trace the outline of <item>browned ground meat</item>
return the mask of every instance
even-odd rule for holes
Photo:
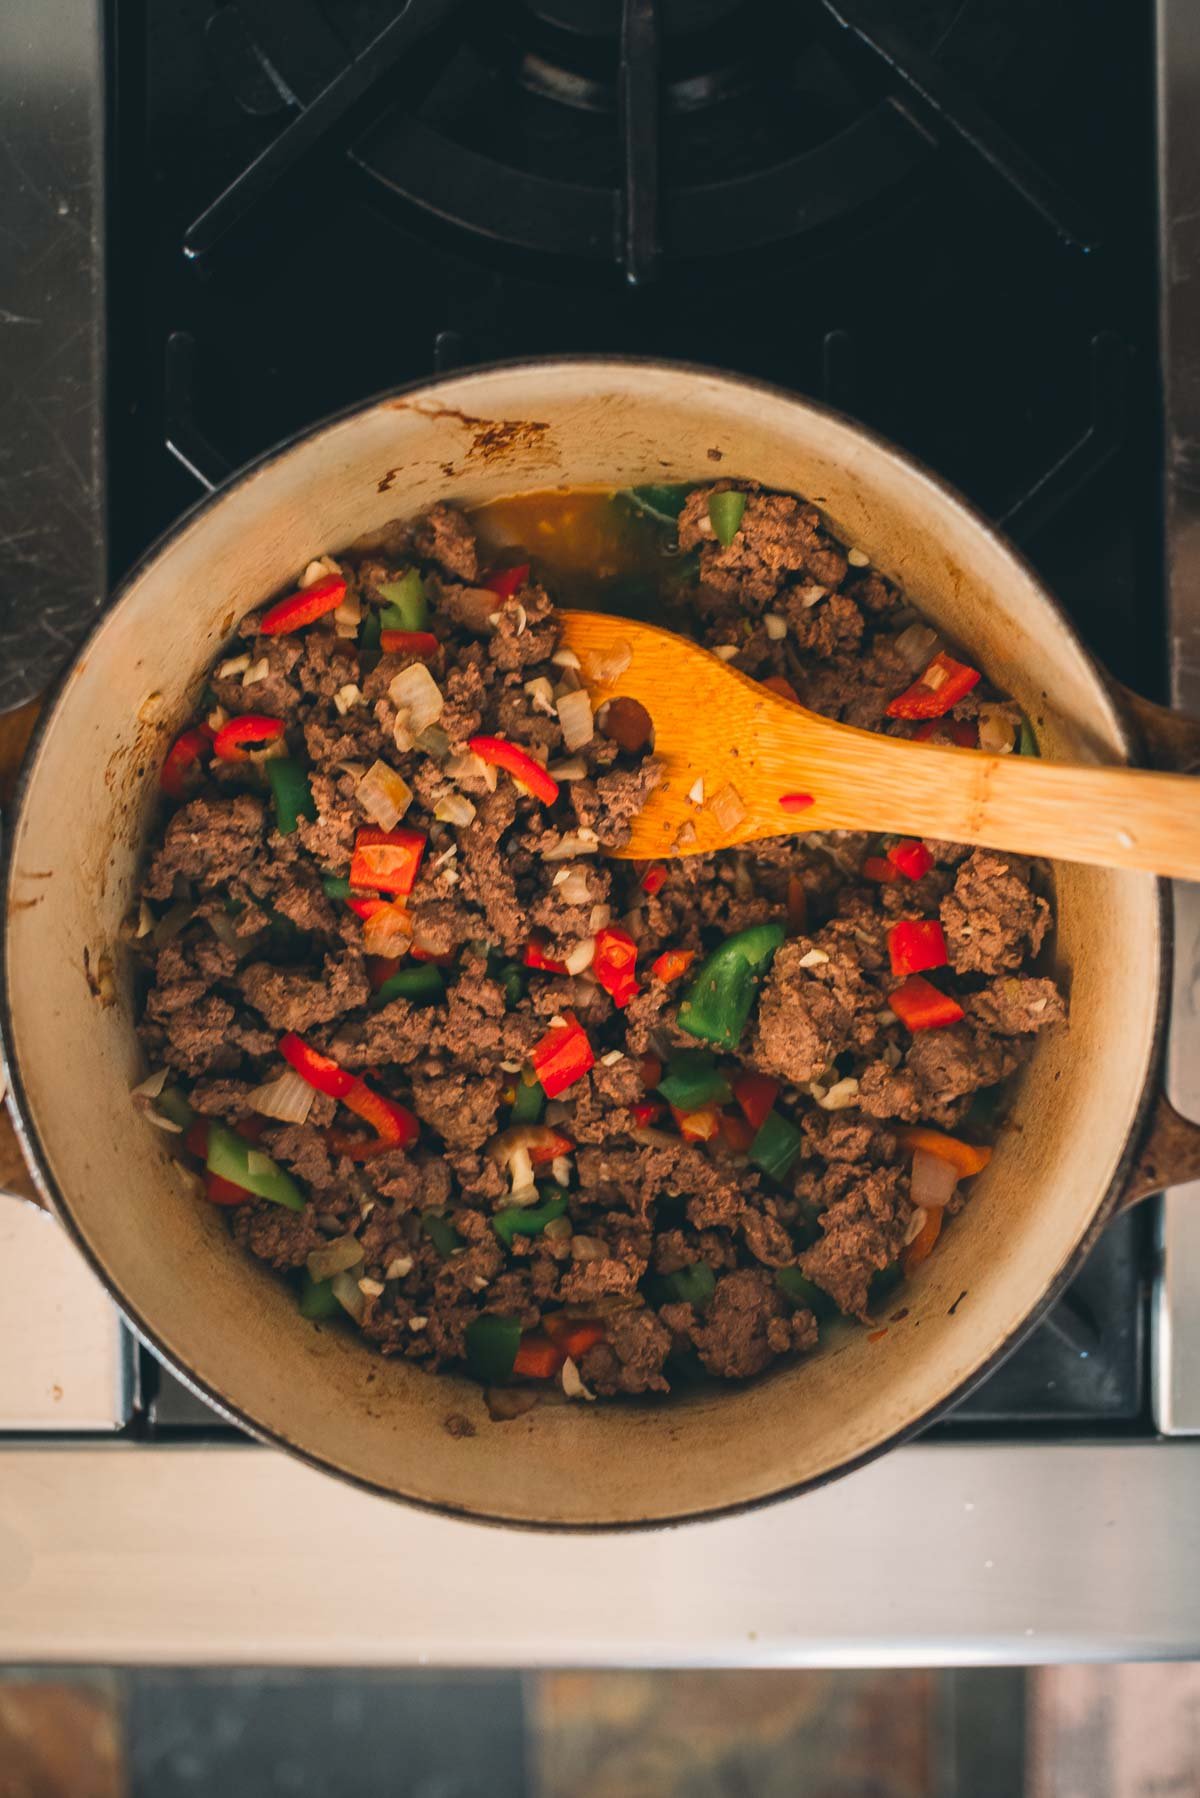
[[[201,1118],[244,1133],[299,1185],[301,1211],[252,1197],[228,1213],[237,1241],[293,1281],[325,1244],[346,1242],[354,1259],[338,1289],[371,1343],[430,1369],[462,1362],[477,1318],[513,1318],[524,1332],[588,1323],[577,1372],[603,1398],[667,1392],[680,1371],[740,1381],[818,1340],[814,1311],[794,1298],[798,1273],[847,1316],[869,1319],[879,1274],[892,1276],[917,1228],[901,1124],[972,1130],[972,1096],[1008,1077],[1066,1010],[1057,985],[1032,967],[1051,922],[1041,872],[1022,857],[930,841],[934,865],[920,880],[881,883],[863,871],[889,844],[856,832],[790,837],[665,865],[647,892],[641,864],[605,859],[664,776],[644,729],[603,715],[551,808],[467,751],[473,735],[502,735],[551,768],[568,758],[554,701],[579,683],[561,659],[552,596],[532,577],[506,600],[483,584],[487,562],[465,515],[439,504],[414,523],[387,528],[339,560],[352,596],[369,611],[414,567],[425,582],[441,719],[419,748],[397,747],[397,681],[414,657],[344,636],[329,616],[300,633],[262,638],[254,615],[239,630],[260,679],[213,672],[211,725],[252,709],[284,720],[283,749],[306,769],[312,803],[292,834],[280,834],[266,772],[258,762],[205,761],[163,823],[145,874],[136,948],[145,969],[142,1040]],[[885,707],[913,676],[894,639],[912,618],[896,590],[831,537],[813,505],[749,486],[741,524],[727,548],[713,534],[707,504],[726,482],[691,493],[678,520],[679,558],[663,557],[664,582],[752,677],[784,676],[808,703],[834,717],[906,735]],[[712,1072],[773,1081],[774,1109],[795,1131],[787,1165],[761,1166],[730,1099],[710,1141],[687,1141],[651,1087],[674,1056],[710,1053],[677,1022],[686,982],[655,977],[654,958],[672,948],[703,958],[734,932],[782,927],[737,1050],[711,1057]],[[346,885],[358,832],[373,822],[356,797],[364,772],[379,761],[400,772],[411,793],[401,823],[425,839],[418,877],[404,898],[415,954],[395,965],[440,981],[440,991],[374,995],[393,967],[373,959]],[[910,1035],[894,1009],[888,932],[901,919],[941,919],[948,964],[926,976],[959,999],[962,1022]],[[291,1031],[360,1080],[351,1109],[318,1092],[302,1122],[257,1116],[255,1091],[286,1072],[279,1039]],[[534,1138],[509,1129],[538,1044],[570,1017],[588,1034],[593,1066],[545,1104]],[[633,936],[639,990],[621,1009],[607,990],[594,938],[612,926]],[[415,1141],[370,1155],[373,1092],[408,1110]],[[529,1234],[496,1226],[515,1201],[558,1213]],[[527,964],[530,945],[573,972]]]

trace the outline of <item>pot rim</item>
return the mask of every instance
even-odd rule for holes
[[[330,414],[274,443],[181,513],[123,574],[71,658],[51,686],[23,755],[0,851],[0,892],[5,910],[0,937],[0,1052],[7,1070],[13,1125],[39,1192],[139,1340],[194,1394],[261,1444],[283,1449],[314,1469],[372,1495],[452,1519],[534,1534],[601,1535],[660,1530],[739,1516],[800,1496],[852,1473],[919,1436],[983,1383],[1041,1323],[1115,1214],[1155,1100],[1169,998],[1174,933],[1167,881],[1156,880],[1159,947],[1152,1061],[1118,1163],[1084,1233],[1047,1282],[1038,1300],[988,1358],[932,1407],[860,1453],[808,1479],[723,1505],[635,1520],[611,1522],[534,1521],[394,1490],[291,1441],[280,1427],[252,1417],[176,1360],[124,1293],[89,1242],[58,1185],[28,1108],[13,1031],[9,986],[7,921],[18,825],[41,744],[60,711],[70,677],[112,615],[146,570],[207,512],[277,462],[334,427],[392,401],[498,373],[525,370],[542,375],[563,368],[653,369],[701,377],[763,393],[838,424],[915,471],[941,499],[964,515],[1024,572],[1096,679],[1109,704],[1126,761],[1134,759],[1135,741],[1125,713],[1106,681],[1104,672],[1058,601],[1018,546],[951,483],[913,454],[850,415],[779,384],[707,364],[650,356],[581,353],[546,357],[513,357],[391,387]]]

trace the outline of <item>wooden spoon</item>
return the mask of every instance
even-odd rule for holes
[[[656,752],[666,763],[666,778],[634,821],[630,841],[613,853],[624,860],[699,854],[766,836],[831,829],[890,832],[977,844],[1042,856],[1200,880],[1200,781],[1189,776],[1108,767],[1055,764],[1034,758],[928,745],[838,724],[784,699],[695,644],[660,628],[595,613],[562,612],[562,643],[575,652],[594,703],[623,695],[638,699],[654,720]]]

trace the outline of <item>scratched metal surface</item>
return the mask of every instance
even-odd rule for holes
[[[0,710],[7,710],[41,691],[70,655],[104,599],[107,571],[103,462],[103,113],[101,0],[0,0],[0,552],[6,576],[0,586]]]

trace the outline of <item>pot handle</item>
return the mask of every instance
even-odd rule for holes
[[[1146,765],[1156,769],[1184,773],[1200,770],[1200,718],[1151,702],[1108,675],[1108,684],[1140,739]]]
[[[1184,1185],[1200,1179],[1200,1126],[1181,1115],[1160,1091],[1156,1100],[1139,1149],[1115,1208],[1114,1215],[1119,1215],[1140,1201],[1169,1187]]]
[[[45,1209],[44,1202],[36,1189],[10,1116],[5,1106],[0,1102],[0,1198],[9,1197],[20,1199]]]

